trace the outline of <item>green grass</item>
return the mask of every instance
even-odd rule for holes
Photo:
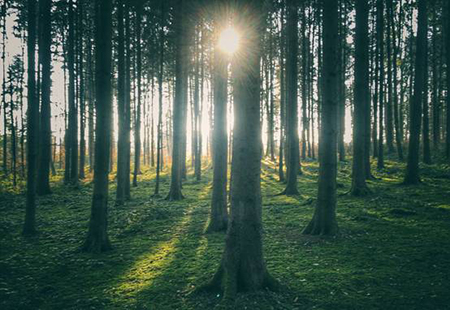
[[[85,237],[89,217],[92,185],[89,179],[77,189],[63,186],[60,177],[52,179],[53,195],[40,198],[37,213],[38,237],[26,240],[20,235],[24,212],[24,194],[3,182],[0,188],[0,309],[212,309],[218,304],[221,296],[208,294],[189,294],[195,288],[211,278],[219,263],[224,244],[224,233],[203,234],[208,219],[212,177],[211,168],[206,168],[201,182],[196,182],[190,174],[182,189],[186,199],[180,202],[169,202],[161,198],[153,198],[154,174],[147,170],[140,177],[139,186],[132,189],[132,200],[122,207],[114,206],[115,186],[112,175],[109,210],[109,235],[114,247],[113,251],[98,255],[82,253],[79,249]],[[400,186],[404,165],[388,161],[384,171],[373,171],[379,179],[368,183],[373,193],[365,198],[354,198],[344,194],[349,191],[351,163],[340,164],[338,178],[339,192],[337,213],[341,234],[335,238],[304,237],[301,232],[312,216],[317,190],[317,162],[303,162],[303,174],[299,179],[300,197],[275,196],[284,188],[277,180],[276,165],[263,160],[262,184],[265,257],[270,273],[287,287],[280,293],[264,292],[239,294],[233,305],[233,309],[450,309],[450,184],[448,167],[434,165],[423,167],[423,185],[411,187]],[[169,177],[163,173],[162,194],[168,193]]]

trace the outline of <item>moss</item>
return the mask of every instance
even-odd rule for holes
[[[172,202],[152,197],[154,186],[154,172],[144,169],[137,188],[132,188],[132,200],[121,206],[114,206],[115,189],[114,174],[111,175],[109,230],[113,251],[98,255],[80,253],[79,248],[86,236],[92,188],[91,179],[84,180],[79,188],[63,187],[60,175],[52,178],[53,195],[39,198],[37,217],[38,237],[24,240],[20,234],[24,211],[23,187],[12,188],[6,179],[2,181],[0,192],[0,309],[211,309],[220,303],[220,295],[207,293],[191,294],[194,289],[210,279],[220,263],[224,240],[224,233],[203,234],[209,215],[212,169],[204,169],[202,182],[195,181],[191,173],[183,187],[184,201]],[[262,185],[265,256],[270,273],[287,287],[282,292],[274,293],[266,291],[239,295],[230,308],[240,309],[445,309],[450,302],[447,280],[450,276],[450,247],[448,241],[450,230],[449,179],[442,177],[448,174],[447,166],[431,165],[423,173],[423,184],[412,187],[400,186],[405,165],[387,160],[385,170],[373,170],[377,179],[368,182],[373,193],[363,198],[344,195],[350,188],[351,163],[340,163],[338,176],[339,192],[337,213],[341,232],[337,238],[304,237],[301,232],[312,216],[317,190],[318,165],[314,162],[302,162],[303,175],[299,179],[299,197],[276,196],[285,186],[278,181],[276,163],[263,161]],[[166,171],[162,174],[162,198],[168,190],[169,180]]]

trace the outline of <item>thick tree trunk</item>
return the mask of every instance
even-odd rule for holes
[[[290,195],[295,195],[299,194],[297,186],[297,177],[299,169],[299,147],[298,124],[298,120],[297,83],[298,79],[297,75],[298,69],[298,15],[296,2],[289,0],[287,16],[287,49],[286,72],[287,87],[286,91],[287,97],[286,117],[287,125],[287,152],[286,157],[287,169],[287,184],[283,194]]]
[[[37,194],[42,195],[51,194],[49,176],[50,172],[51,150],[51,104],[50,100],[51,90],[51,10],[52,0],[44,0],[39,2],[40,30],[41,34],[39,44],[39,50],[42,69],[42,78],[41,89],[42,93],[41,98],[40,131],[39,135],[40,141],[39,150],[40,154],[39,158],[37,178]]]
[[[354,116],[353,141],[353,156],[352,179],[352,186],[351,193],[355,196],[365,196],[369,191],[366,182],[365,140],[366,120],[366,109],[369,109],[370,103],[369,78],[368,31],[368,5],[366,0],[356,0],[356,17],[355,50],[355,74],[354,97]]]
[[[28,91],[27,95],[28,99],[27,112],[27,182],[26,203],[25,222],[24,220],[23,233],[25,235],[32,235],[36,233],[35,222],[36,200],[36,178],[37,160],[38,138],[39,108],[39,104],[36,100],[35,82],[35,53],[36,31],[36,0],[27,0],[27,19],[28,23],[27,27],[28,31],[27,47],[28,67],[28,80],[27,87]]]
[[[446,4],[446,26],[445,24],[446,30],[445,32],[446,36],[446,58],[447,68],[446,77],[447,95],[446,104],[447,102],[446,127],[446,155],[448,160],[450,160],[450,97],[448,93],[450,89],[450,32],[450,4],[448,1]]]
[[[89,229],[86,240],[83,246],[84,250],[90,252],[103,252],[111,248],[107,232],[107,219],[108,185],[109,159],[111,138],[112,116],[112,74],[111,70],[112,64],[112,0],[95,0],[96,27],[95,38],[96,52],[95,50],[96,76],[95,80],[96,88],[96,130],[94,178],[94,191],[92,200],[91,215],[89,225]]]
[[[276,288],[276,282],[268,273],[263,255],[262,228],[262,207],[260,183],[261,157],[260,91],[260,62],[261,44],[260,39],[261,15],[258,11],[260,7],[259,1],[248,0],[239,2],[238,4],[246,4],[246,8],[237,8],[240,13],[238,26],[249,35],[243,38],[243,42],[240,52],[246,60],[245,64],[234,62],[233,67],[234,99],[234,123],[233,140],[231,206],[231,217],[226,239],[225,250],[223,254],[221,264],[210,284],[213,288],[223,288],[225,300],[234,298],[237,292],[244,291],[254,291],[265,288]],[[248,23],[249,18],[252,22]]]
[[[303,232],[304,234],[319,235],[333,235],[337,233],[338,229],[336,218],[336,186],[337,164],[337,138],[336,134],[337,130],[338,88],[338,63],[336,50],[338,47],[338,0],[323,0],[323,42],[324,46],[323,55],[323,71],[324,87],[322,112],[322,119],[320,131],[319,174],[317,201],[313,218]]]
[[[416,55],[415,64],[414,93],[411,101],[410,116],[410,120],[409,124],[410,128],[410,134],[408,150],[408,155],[406,172],[404,182],[406,184],[416,184],[420,183],[419,164],[419,151],[420,141],[421,121],[423,94],[425,87],[425,73],[427,41],[427,0],[419,0],[418,5],[418,25]]]

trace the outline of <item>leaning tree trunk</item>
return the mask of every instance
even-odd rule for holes
[[[367,126],[366,125],[366,109],[369,109],[370,92],[369,89],[369,79],[368,30],[368,5],[366,0],[356,0],[356,19],[355,42],[355,74],[354,97],[354,116],[353,141],[353,156],[352,179],[352,186],[351,193],[356,196],[365,196],[369,191],[366,182],[366,171],[365,138]]]
[[[51,104],[50,100],[51,90],[51,10],[52,0],[45,0],[39,2],[40,28],[41,35],[39,42],[39,50],[42,69],[41,98],[40,133],[40,144],[39,149],[40,153],[38,166],[39,166],[37,174],[37,194],[41,195],[50,194],[50,180],[49,176],[50,172],[51,150]]]
[[[417,41],[415,65],[414,92],[411,102],[410,115],[410,120],[409,124],[410,128],[410,134],[408,150],[408,155],[406,172],[404,182],[406,184],[416,184],[420,183],[419,166],[419,152],[420,140],[422,104],[424,87],[426,82],[425,77],[425,73],[427,40],[427,0],[419,0],[418,5],[418,20]]]
[[[265,288],[276,288],[276,282],[268,273],[263,255],[262,228],[262,207],[260,181],[261,161],[261,152],[260,93],[260,60],[261,46],[260,37],[261,17],[259,1],[249,0],[238,2],[238,5],[246,5],[246,8],[237,8],[240,15],[237,24],[248,36],[242,38],[243,43],[240,52],[242,57],[233,62],[234,104],[234,119],[233,142],[231,196],[231,216],[221,263],[210,285],[214,288],[223,288],[225,300],[233,298],[240,291],[253,291]],[[245,59],[245,63],[241,62]]]
[[[28,0],[27,3],[28,17],[27,15],[28,27],[27,53],[28,61],[28,84],[27,125],[27,181],[26,204],[25,220],[23,228],[23,235],[32,235],[36,233],[35,224],[36,198],[36,176],[37,160],[38,138],[37,134],[39,118],[39,104],[36,100],[36,93],[35,88],[36,84],[35,77],[35,52],[36,30],[36,0]]]
[[[337,164],[337,130],[338,126],[337,122],[338,108],[338,63],[336,50],[338,46],[338,0],[323,0],[323,79],[324,87],[322,112],[322,119],[320,131],[319,174],[317,202],[313,218],[304,231],[303,234],[320,235],[333,235],[337,233],[338,229],[336,218],[336,186]]]
[[[227,163],[228,158],[227,114],[227,66],[228,64],[222,51],[216,49],[214,55],[214,79],[213,83],[214,91],[214,113],[213,144],[213,188],[211,206],[210,222],[208,227],[208,231],[220,231],[226,229],[228,220],[227,201]],[[220,23],[215,24],[220,26]]]
[[[96,129],[95,152],[94,179],[94,191],[92,200],[91,213],[87,238],[83,246],[84,250],[90,252],[102,252],[110,249],[111,247],[107,233],[107,214],[108,192],[108,178],[112,120],[112,74],[111,70],[112,64],[112,0],[95,0],[95,6],[96,16],[95,20],[96,24],[95,43],[96,48],[95,53],[96,75],[95,79],[96,89]]]
[[[287,27],[287,49],[286,72],[286,77],[287,83],[286,88],[287,99],[286,110],[287,132],[287,152],[286,156],[287,170],[287,184],[283,194],[290,195],[298,195],[297,180],[297,176],[299,169],[299,147],[298,124],[298,105],[297,98],[298,64],[298,15],[296,2],[290,1],[288,6]]]

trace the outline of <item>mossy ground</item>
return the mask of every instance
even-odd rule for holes
[[[209,212],[212,176],[210,167],[204,169],[202,182],[196,182],[190,174],[183,187],[184,201],[172,202],[153,197],[154,175],[149,170],[140,176],[139,186],[132,189],[132,200],[122,207],[114,206],[115,186],[111,175],[109,215],[109,235],[114,248],[111,252],[98,255],[82,253],[79,249],[87,232],[92,188],[91,180],[83,181],[79,188],[65,187],[58,176],[52,180],[53,195],[39,198],[37,213],[38,237],[24,239],[21,235],[21,227],[24,216],[24,194],[3,182],[0,191],[0,309],[213,309],[219,302],[221,296],[204,293],[190,294],[194,289],[212,277],[219,263],[224,244],[224,233],[204,234]],[[408,187],[400,185],[405,165],[388,161],[383,171],[373,171],[378,180],[368,182],[373,194],[364,198],[354,198],[345,194],[350,188],[351,163],[341,163],[339,169],[338,203],[337,214],[341,233],[335,238],[304,237],[301,232],[312,216],[317,189],[317,162],[303,162],[303,174],[299,179],[300,197],[275,196],[284,188],[277,180],[275,164],[263,160],[262,184],[265,257],[269,271],[286,287],[282,292],[274,293],[266,291],[239,295],[232,305],[232,309],[450,309],[450,183],[448,167],[438,165],[422,167],[423,185]],[[165,173],[162,178],[162,194],[168,193],[169,178]]]

